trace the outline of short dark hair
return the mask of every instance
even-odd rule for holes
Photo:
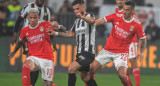
[[[132,8],[133,10],[135,7],[135,2],[133,1],[128,1],[124,4],[126,5],[130,5]]]
[[[84,0],[74,0],[72,4],[72,6],[79,4],[84,4]]]

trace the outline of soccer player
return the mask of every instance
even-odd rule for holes
[[[137,54],[137,49],[138,51],[137,46],[137,35],[136,33],[132,40],[132,42],[129,47],[129,58],[128,58],[131,63],[131,66],[133,70],[133,74],[135,82],[135,84],[136,86],[140,86],[140,70],[137,64],[136,56]],[[124,2],[125,4],[126,0],[116,0],[116,3],[118,7],[117,6],[116,11],[118,14],[122,14],[123,16],[123,12]],[[130,81],[129,73],[129,70],[127,70],[127,75]],[[133,15],[132,13],[133,17],[134,17],[138,19],[133,11]]]
[[[40,22],[45,21],[50,21],[50,12],[49,8],[43,5],[44,4],[44,0],[37,0],[34,2],[28,3],[28,4],[24,6],[19,15],[15,24],[14,28],[14,32],[12,40],[12,44],[13,44],[15,43],[17,39],[17,35],[18,31],[21,31],[18,29],[22,29],[20,28],[21,26],[22,23],[24,28],[25,27],[28,26],[29,22],[27,18],[27,13],[30,8],[37,8],[39,11],[39,16],[40,16],[39,20]],[[38,71],[31,72],[31,82],[33,86],[35,86],[35,84],[38,78],[39,73],[39,69]],[[23,54],[27,55],[28,57],[28,49],[29,51],[28,47],[28,44],[27,39],[25,39],[23,45]],[[52,41],[50,42],[53,42],[53,51],[56,50],[57,50],[56,47],[56,45],[53,37],[51,37]]]
[[[22,80],[23,86],[32,86],[31,83],[30,72],[38,70],[41,70],[42,74],[43,84],[43,86],[52,86],[53,76],[54,70],[53,61],[53,55],[50,43],[50,34],[49,36],[47,32],[46,34],[46,29],[48,28],[52,28],[50,24],[51,23],[47,21],[43,22],[38,22],[40,17],[39,16],[39,10],[36,8],[32,8],[30,9],[29,9],[27,17],[29,21],[29,25],[21,29],[20,36],[16,43],[16,48],[15,46],[14,51],[9,54],[9,58],[12,58],[19,48],[22,46],[23,40],[27,38],[28,39],[29,55],[25,61],[24,61],[23,65]]]
[[[124,6],[123,11],[123,15],[116,13],[110,15],[98,20],[96,20],[96,25],[104,24],[104,23],[108,22],[112,22],[113,26],[111,33],[109,37],[106,41],[106,45],[105,46],[101,51],[96,57],[94,61],[91,64],[91,71],[93,72],[97,72],[95,71],[102,67],[102,65],[106,64],[112,61],[113,61],[116,69],[117,69],[119,77],[121,80],[124,86],[131,86],[130,81],[129,83],[128,77],[126,74],[128,66],[127,63],[129,50],[129,46],[131,43],[133,38],[136,33],[138,35],[140,39],[139,38],[140,44],[140,52],[137,56],[138,59],[142,60],[143,58],[144,50],[146,46],[146,37],[144,32],[143,29],[142,25],[139,20],[134,17],[133,17],[132,13],[133,14],[135,6],[134,2],[130,1],[127,1]]]
[[[57,35],[67,37],[72,37],[76,36],[77,47],[77,51],[76,60],[71,63],[68,68],[68,77],[69,75],[68,82],[68,86],[75,86],[76,80],[76,72],[79,71],[80,76],[82,80],[88,84],[88,86],[97,86],[94,79],[92,77],[91,79],[89,73],[90,63],[94,60],[95,54],[95,20],[94,16],[86,12],[85,7],[86,9],[85,4],[83,0],[74,0],[72,4],[72,7],[76,16],[78,17],[75,21],[72,28],[71,27],[71,31],[65,32],[56,32],[51,29],[48,29],[48,34],[53,35]],[[57,28],[62,28],[55,20],[54,23],[53,21],[54,25]]]

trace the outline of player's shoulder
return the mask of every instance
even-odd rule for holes
[[[29,26],[25,26],[27,27],[23,27],[21,30],[22,33],[22,31],[25,32],[29,30]]]
[[[137,24],[140,25],[141,25],[141,24],[140,20],[136,17],[135,16],[133,21]]]
[[[89,17],[95,17],[95,15],[91,13],[86,13],[86,15],[84,16]]]

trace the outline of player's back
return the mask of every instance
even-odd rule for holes
[[[32,56],[32,55],[40,58],[43,58],[51,60],[53,57],[52,50],[50,44],[50,36],[47,34],[46,29],[47,28],[51,28],[48,26],[50,26],[48,21],[44,22],[40,22],[37,26],[33,28],[30,26],[24,27],[21,32],[20,38],[27,38],[28,42],[29,51],[29,55]]]

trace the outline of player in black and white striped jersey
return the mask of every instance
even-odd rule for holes
[[[97,85],[94,79],[89,77],[91,76],[89,74],[90,65],[93,61],[95,56],[95,23],[95,19],[93,15],[87,13],[85,9],[85,5],[83,0],[74,0],[72,4],[72,5],[74,12],[78,18],[75,21],[72,28],[71,27],[71,31],[65,32],[55,32],[54,30],[50,29],[47,30],[48,34],[53,35],[58,35],[66,37],[72,37],[76,36],[77,47],[77,51],[76,60],[71,63],[68,68],[68,76],[69,74],[68,82],[68,86],[75,86],[76,81],[76,77],[75,73],[78,71],[79,71],[81,79],[85,82],[86,82],[88,86],[97,86]],[[57,28],[64,28],[64,26],[60,25],[55,21],[53,21],[53,25]]]
[[[12,44],[13,44],[15,43],[17,39],[17,34],[19,30],[20,32],[21,27],[25,27],[29,25],[29,22],[27,18],[27,14],[29,9],[32,8],[37,8],[39,11],[39,15],[40,17],[39,22],[48,21],[50,21],[50,11],[48,7],[46,6],[44,6],[44,1],[46,0],[37,0],[34,2],[28,3],[28,4],[24,6],[19,14],[18,18],[13,29],[14,29],[14,32],[12,40]],[[39,71],[34,71],[36,72],[31,72],[30,74],[31,78],[31,82],[32,86],[35,86],[35,84],[37,80],[39,73]],[[28,43],[26,39],[25,40],[23,44],[23,54],[28,55]],[[54,38],[52,37],[51,36],[51,41],[52,39],[54,43],[52,44],[55,46],[53,46],[55,50],[57,50],[55,44]],[[20,25],[24,24],[23,25],[23,26]]]

